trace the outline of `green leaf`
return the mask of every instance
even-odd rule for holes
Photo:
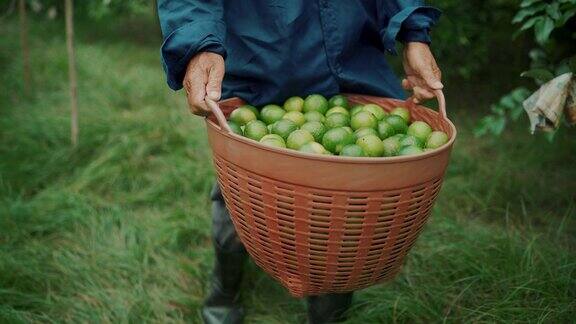
[[[524,77],[531,78],[535,80],[540,82],[545,83],[553,79],[554,78],[554,74],[548,70],[543,68],[535,68],[537,69],[532,69],[524,72],[519,76]]]
[[[533,60],[538,61],[542,61],[546,60],[547,56],[547,54],[543,49],[539,48],[533,48],[535,49],[531,49],[529,53],[529,57]]]
[[[513,98],[511,95],[507,95],[507,96],[502,97],[499,103],[499,105],[500,105],[508,109],[513,109],[518,106],[518,104]]]
[[[491,132],[491,125],[493,124],[494,118],[491,114],[482,118],[474,129],[474,136],[476,137],[480,137],[486,135],[490,130]]]
[[[576,7],[566,11],[562,14],[562,16],[558,21],[557,25],[558,27],[562,26],[571,18],[576,15]]]
[[[512,91],[510,95],[516,102],[521,103],[530,95],[530,91],[528,89],[521,87],[522,88],[518,88]]]
[[[491,130],[493,134],[498,136],[501,135],[501,134],[505,128],[506,124],[506,118],[503,116],[498,116],[500,117],[496,118],[495,119],[491,126]]]
[[[505,114],[505,107],[504,107],[500,105],[491,105],[491,111],[498,116],[504,116]]]
[[[531,28],[537,23],[544,20],[544,18],[540,16],[536,16],[538,17],[533,17],[531,18],[523,24],[519,31],[523,31]]]
[[[536,23],[534,27],[535,29],[535,33],[536,41],[540,44],[542,45],[546,43],[549,39],[550,35],[554,28],[554,22],[551,18],[547,17],[542,20],[540,20]]]
[[[560,3],[556,2],[546,6],[546,12],[550,18],[551,17],[553,20],[557,20],[560,19],[561,15],[560,11],[559,4]]]
[[[523,0],[520,6],[521,6],[521,8],[529,7],[530,6],[535,3],[543,1],[541,0]]]
[[[521,105],[519,105],[510,111],[510,116],[513,121],[517,121],[520,116],[521,116],[524,111],[523,106]]]
[[[514,18],[513,17],[512,23],[519,23],[529,17],[532,16],[538,12],[545,10],[547,6],[545,3],[542,3],[537,5],[522,9],[518,11]]]
[[[564,60],[558,64],[555,68],[554,74],[558,76],[563,75],[561,74],[569,73],[571,72],[568,60]]]

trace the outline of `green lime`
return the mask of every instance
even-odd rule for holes
[[[343,114],[339,113],[334,113],[332,114],[327,116],[326,119],[325,124],[328,128],[332,128],[348,126],[350,124],[350,120],[348,116],[348,115]]]
[[[347,131],[343,126],[338,128],[333,128],[328,130],[324,135],[322,139],[322,143],[325,148],[329,151],[333,153],[340,153],[343,147],[349,144],[353,144],[355,140],[355,136],[351,133]]]
[[[352,129],[355,130],[368,127],[369,128],[375,128],[377,125],[377,121],[376,117],[372,114],[368,112],[364,111],[360,111],[352,116],[350,123]]]
[[[449,138],[447,134],[441,131],[433,131],[429,136],[426,142],[426,148],[433,149],[439,148],[441,146],[448,142]]]
[[[310,121],[312,122],[308,122],[301,126],[301,129],[305,130],[312,134],[315,140],[315,141],[319,142],[321,141],[323,136],[327,129],[325,125],[318,121]]]
[[[423,146],[423,142],[418,139],[418,138],[412,135],[406,135],[405,137],[400,140],[400,144],[402,147],[407,146],[416,146],[422,148]]]
[[[302,112],[304,104],[304,100],[300,97],[294,96],[295,97],[291,97],[286,100],[283,106],[285,110],[289,112],[292,111]]]
[[[274,123],[282,118],[286,112],[279,106],[277,105],[267,105],[262,108],[262,109],[260,113],[260,119],[269,125]]]
[[[348,133],[353,134],[354,134],[354,131],[348,126],[344,126],[346,127],[343,127]]]
[[[257,118],[256,114],[250,109],[246,107],[239,107],[234,110],[230,115],[230,120],[234,122],[240,126],[244,126],[245,125],[249,122],[253,120],[256,120]]]
[[[390,138],[394,138],[398,140],[399,141],[401,141],[405,136],[406,138],[406,134],[399,133],[401,134],[396,134]]]
[[[386,116],[384,120],[394,128],[395,133],[406,133],[408,127],[407,123],[403,118],[395,114],[393,115]]]
[[[398,155],[402,155],[400,156],[407,155],[413,155],[423,153],[423,149],[417,146],[404,146],[399,150]]]
[[[258,120],[254,120],[246,124],[244,131],[244,136],[251,139],[258,141],[264,136],[268,134],[268,129],[266,125],[262,121]]]
[[[323,114],[325,114],[328,109],[328,102],[324,96],[317,94],[312,94],[305,98],[303,109],[304,112],[317,111]]]
[[[282,119],[271,125],[273,126],[272,127],[271,133],[276,134],[280,136],[284,139],[288,139],[286,138],[294,131],[298,129],[298,127],[293,121],[286,119]]]
[[[300,127],[301,126],[306,122],[306,120],[304,116],[301,112],[295,111],[289,111],[281,118],[285,119],[292,120],[296,125]]]
[[[350,144],[343,147],[340,153],[341,156],[359,157],[363,157],[367,155],[365,153],[363,150],[359,145],[355,144]]]
[[[267,140],[278,140],[284,142],[284,140],[280,135],[274,134],[268,134],[264,136],[260,139],[261,142]]]
[[[383,119],[386,115],[388,115],[386,111],[383,108],[378,105],[374,104],[366,104],[362,109],[362,111],[366,111],[372,113],[379,121]]]
[[[245,104],[245,105],[238,107],[240,108],[244,108],[242,107],[250,109],[255,114],[258,119],[259,117],[259,111],[256,107],[251,105]]]
[[[397,136],[393,136],[387,138],[382,141],[384,146],[384,156],[388,157],[397,155],[400,148],[401,147],[400,142],[400,138]]]
[[[358,139],[368,135],[377,135],[378,137],[378,133],[375,129],[365,127],[367,128],[361,128],[355,131],[354,134],[356,137]]]
[[[389,113],[392,115],[396,115],[402,117],[408,124],[410,121],[410,111],[407,109],[403,107],[396,107]]]
[[[359,112],[362,111],[364,106],[362,105],[357,105],[353,106],[350,110],[350,114],[353,115],[354,115]]]
[[[315,111],[311,111],[306,113],[305,112],[304,116],[307,122],[316,121],[320,122],[324,122],[325,121],[325,117],[322,113]]]
[[[356,140],[356,144],[360,146],[366,154],[368,156],[372,157],[376,157],[383,156],[384,152],[384,146],[381,139],[375,135],[368,135]]]
[[[236,123],[232,121],[227,121],[227,123],[231,129],[233,133],[240,135],[243,135],[243,130],[242,132],[241,126],[240,126]]]
[[[327,154],[328,152],[322,145],[316,142],[310,142],[305,144],[300,147],[299,151],[308,153],[319,154]]]
[[[412,135],[419,139],[422,143],[425,143],[432,132],[433,131],[431,127],[426,123],[422,121],[414,121],[408,128],[407,133],[408,135]]]
[[[314,137],[308,131],[302,130],[294,130],[288,137],[286,143],[288,148],[296,150],[299,150],[303,145],[314,141]]]
[[[341,106],[337,106],[330,108],[326,113],[325,115],[328,116],[334,113],[341,113],[346,115],[350,115],[349,111],[345,108]]]
[[[341,106],[342,107],[347,108],[348,106],[348,101],[346,97],[342,95],[336,95],[331,98],[330,99],[328,103],[329,103],[329,107]]]
[[[378,135],[381,139],[385,139],[395,134],[395,130],[394,127],[384,120],[383,120],[378,123],[377,129],[378,131]]]
[[[268,138],[264,139],[264,138],[260,140],[260,144],[261,143],[267,146],[282,148],[286,148],[286,145],[283,139],[281,137],[280,139],[274,138]]]

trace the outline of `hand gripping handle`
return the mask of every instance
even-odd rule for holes
[[[448,120],[446,108],[446,104],[445,97],[442,90],[434,90],[439,106],[439,118],[440,118],[444,120]],[[410,109],[416,105],[413,100],[413,96],[406,100],[407,106]]]
[[[228,124],[226,118],[223,113],[218,104],[218,103],[206,97],[205,101],[207,105],[215,116],[221,129],[226,132],[230,134],[234,134],[232,130]]]

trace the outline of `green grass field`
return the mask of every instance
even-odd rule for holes
[[[4,20],[0,26],[0,198],[0,323],[51,322],[163,323],[200,322],[199,312],[212,262],[208,193],[214,177],[203,121],[187,112],[183,95],[171,92],[165,85],[154,32],[140,31],[137,40],[127,31],[107,37],[107,30],[80,29],[77,47],[80,103],[80,145],[75,149],[70,148],[66,53],[60,24],[35,25],[32,32],[34,94],[23,97],[16,22]],[[563,130],[552,145],[542,138],[528,134],[526,119],[510,127],[501,139],[474,139],[471,128],[492,100],[507,90],[496,87],[459,88],[461,83],[446,81],[450,112],[460,132],[447,177],[429,225],[410,254],[402,272],[394,282],[357,292],[349,323],[434,322],[501,322],[568,323],[576,319],[576,152],[574,130]],[[305,321],[305,303],[293,298],[254,265],[250,264],[243,291],[248,323],[301,323]]]

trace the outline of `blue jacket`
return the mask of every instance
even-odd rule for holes
[[[396,41],[430,42],[429,31],[441,15],[437,9],[425,6],[420,0],[158,0],[158,8],[164,40],[160,51],[169,86],[175,90],[182,89],[182,82],[188,62],[199,51],[217,52],[225,57],[226,73],[223,84],[223,98],[238,96],[255,105],[270,103],[280,103],[288,97],[295,95],[304,96],[311,93],[320,93],[328,96],[341,92],[363,93],[389,97],[402,98],[404,94],[396,77],[386,61],[385,52],[396,54],[395,45]]]

